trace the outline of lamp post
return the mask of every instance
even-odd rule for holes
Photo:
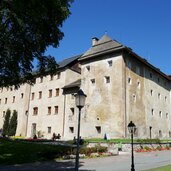
[[[131,167],[131,171],[135,171],[134,164],[134,157],[133,144],[133,134],[134,134],[136,130],[136,126],[135,125],[131,120],[129,124],[128,123],[128,128],[130,135],[131,133],[131,138],[132,152],[132,157],[131,155],[132,160]]]
[[[75,167],[75,171],[78,171],[79,165],[79,158],[80,142],[80,120],[81,110],[84,106],[85,105],[85,101],[86,97],[87,97],[81,89],[80,88],[75,96],[75,103],[77,107],[79,110],[78,120],[78,124],[77,139],[77,147],[76,154]]]

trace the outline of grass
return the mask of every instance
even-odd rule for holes
[[[161,167],[148,170],[145,171],[171,171],[171,165],[169,165]]]
[[[15,164],[28,163],[32,162],[45,160],[52,159],[59,157],[61,157],[65,152],[65,154],[72,149],[71,147],[67,147],[54,145],[40,144],[28,142],[21,142],[13,140],[8,140],[0,139],[0,164]]]

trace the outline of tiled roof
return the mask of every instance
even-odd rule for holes
[[[114,40],[113,40],[109,37],[106,35],[105,35],[99,40],[98,40],[97,44],[96,44],[93,46],[87,51],[83,54],[79,60],[80,60],[92,57],[98,55],[109,52],[115,50],[119,48],[123,48],[124,46],[118,42]]]

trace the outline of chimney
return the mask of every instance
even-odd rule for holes
[[[92,46],[95,46],[98,42],[99,39],[97,37],[93,37],[92,40]]]

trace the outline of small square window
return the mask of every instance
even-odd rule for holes
[[[38,113],[38,107],[34,107],[33,110],[33,115],[37,115]]]
[[[86,66],[87,71],[90,71],[90,66]]]
[[[95,84],[95,79],[91,79],[91,83],[94,84]]]
[[[43,77],[44,76],[40,77],[40,83],[44,82],[43,81]]]
[[[154,109],[152,109],[151,112],[152,115],[154,115]]]
[[[3,111],[3,119],[5,116],[5,111]]]
[[[58,87],[56,90],[56,96],[59,96],[59,93],[60,91]]]
[[[163,131],[159,130],[159,138],[162,138],[162,132]]]
[[[1,98],[0,100],[0,105],[1,103]]]
[[[7,98],[5,98],[5,104],[7,104]]]
[[[21,93],[21,99],[23,99],[24,95],[25,94]]]
[[[128,84],[131,84],[132,82],[131,78],[129,76],[128,80]]]
[[[34,97],[35,93],[32,93],[31,99],[34,100]]]
[[[168,120],[169,117],[168,113],[166,113],[166,117]]]
[[[159,111],[159,117],[162,117],[162,113],[163,112]]]
[[[70,133],[74,133],[74,127],[69,127],[69,131]]]
[[[105,76],[105,81],[106,83],[110,83],[110,77],[109,76]]]
[[[101,126],[97,126],[95,127],[98,134],[102,133],[101,132]]]
[[[158,99],[160,99],[161,95],[162,94],[158,93]]]
[[[57,79],[60,79],[61,73],[59,73],[61,72],[57,73]]]
[[[48,115],[52,114],[51,113],[51,107],[48,107]]]
[[[140,88],[141,84],[140,85],[140,81],[137,82],[137,87]]]
[[[70,108],[72,115],[74,115],[75,111],[75,109],[74,108]]]
[[[13,103],[15,102],[15,96],[13,96],[12,104]]]
[[[50,81],[52,81],[54,77],[54,75],[50,75]]]
[[[48,127],[48,133],[51,133],[51,127]]]
[[[39,91],[39,99],[43,98],[42,97],[42,91]]]
[[[113,63],[113,61],[111,60],[109,61],[108,62],[108,66],[111,67],[112,67]]]
[[[151,88],[150,93],[152,97],[153,94],[153,90]]]
[[[165,101],[167,101],[167,96],[165,96]]]
[[[59,108],[58,106],[53,107],[55,108],[55,114],[58,114]]]
[[[49,98],[53,97],[52,96],[52,89],[50,89],[49,92]]]

